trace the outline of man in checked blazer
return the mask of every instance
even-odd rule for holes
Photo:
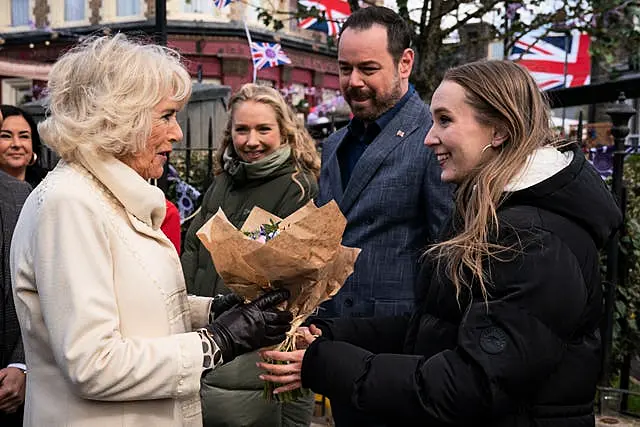
[[[11,240],[20,210],[31,189],[28,184],[0,171],[0,255],[2,256],[0,274],[0,296],[1,300],[0,319],[0,426],[7,427],[22,426],[22,406],[25,396],[25,359],[20,330],[12,295],[12,289],[9,265],[9,255]],[[0,127],[2,123],[2,118],[0,114]]]
[[[322,306],[319,317],[374,317],[409,313],[413,303],[413,285],[418,273],[420,257],[426,246],[435,239],[452,206],[452,189],[440,181],[441,170],[434,154],[423,143],[432,122],[429,110],[408,81],[415,55],[409,47],[412,31],[399,15],[387,8],[371,6],[354,12],[346,21],[341,30],[338,55],[341,89],[355,116],[348,126],[329,136],[323,145],[318,205],[323,205],[332,199],[336,200],[348,222],[342,244],[362,248],[353,273],[338,294]]]

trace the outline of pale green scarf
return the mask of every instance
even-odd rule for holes
[[[285,145],[264,158],[252,163],[248,163],[239,159],[231,143],[223,154],[223,169],[236,180],[244,181],[263,178],[268,176],[281,167],[291,157],[291,146]]]

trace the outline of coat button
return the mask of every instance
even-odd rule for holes
[[[375,220],[375,218],[373,217],[368,217],[365,221],[365,223],[368,225],[370,225],[374,224]]]
[[[349,308],[353,306],[353,299],[351,297],[347,297],[344,302],[344,306]]]

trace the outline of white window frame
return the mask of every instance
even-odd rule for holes
[[[256,84],[259,85],[267,86],[271,88],[276,88],[276,81],[265,79],[256,79]]]
[[[65,21],[65,0],[49,0],[51,27],[55,28],[76,27],[86,26],[90,25],[90,14],[91,16],[90,0],[84,0],[85,10],[85,19],[73,21]]]
[[[504,59],[504,41],[497,40],[489,43],[487,49],[487,59],[492,60],[500,60]]]
[[[87,3],[83,0],[64,0],[63,5],[64,3],[63,10],[63,14],[65,22],[74,22],[83,21],[87,19],[90,11],[89,11]],[[78,6],[82,6],[83,16],[79,19],[67,19],[66,15],[68,11],[67,8],[67,3],[71,3],[71,7]]]
[[[0,0],[0,33],[21,32],[30,30],[29,25],[12,26],[12,0]],[[29,0],[29,19],[34,20],[33,11],[35,0]]]
[[[220,22],[230,22],[232,14],[231,11],[233,7],[245,7],[244,5],[237,2],[233,2],[222,9],[212,6],[210,13],[204,12],[185,12],[186,8],[186,0],[167,0],[167,15],[168,19],[182,21]],[[203,3],[208,2],[212,5],[212,0],[191,0],[192,2]]]
[[[146,20],[147,6],[147,2],[143,0],[127,0],[130,1],[135,1],[139,3],[140,7],[139,13],[135,15],[123,16],[117,16],[117,0],[111,0],[109,1],[103,1],[100,10],[100,16],[102,17],[101,24],[112,23],[131,22],[142,21]]]
[[[116,15],[118,17],[125,17],[136,16],[140,15],[142,8],[141,2],[137,0],[114,0],[113,3],[115,3]],[[126,15],[120,15],[118,12],[118,8],[121,3],[126,3],[129,5],[133,5],[137,4],[139,10],[135,13],[130,14]]]
[[[21,25],[17,25],[17,27],[24,27],[29,25],[28,21],[30,20],[31,16],[32,6],[31,1],[27,0],[27,23]],[[18,0],[8,0],[11,5],[11,7],[10,5],[11,10],[10,22],[13,27],[13,5],[14,1],[20,1]]]
[[[210,14],[214,12],[212,11],[216,8],[213,4],[213,0],[182,0],[181,3],[181,10],[185,13]],[[192,8],[193,10],[189,11],[185,10]]]
[[[31,91],[33,86],[33,82],[31,79],[17,78],[3,78],[2,81],[2,104],[18,105],[21,96],[26,90]]]

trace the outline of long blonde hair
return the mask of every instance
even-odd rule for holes
[[[282,139],[282,143],[290,146],[296,171],[292,177],[304,194],[304,188],[297,179],[298,175],[302,173],[304,178],[309,174],[313,175],[317,181],[320,173],[320,158],[316,149],[315,143],[302,122],[295,114],[277,90],[267,86],[248,83],[242,86],[231,98],[229,102],[229,116],[223,137],[215,156],[214,175],[224,173],[223,162],[223,155],[228,146],[233,145],[232,134],[233,117],[236,107],[244,102],[250,101],[262,103],[271,107],[275,113]]]
[[[483,268],[483,261],[493,258],[499,259],[512,249],[490,242],[489,236],[498,231],[497,209],[505,200],[504,187],[524,168],[528,156],[540,147],[551,144],[553,135],[550,125],[550,112],[548,102],[529,73],[524,68],[510,61],[480,61],[463,65],[449,70],[443,80],[456,83],[465,89],[467,103],[474,109],[476,118],[480,123],[492,126],[508,135],[497,155],[479,164],[459,185],[456,197],[454,214],[460,224],[454,236],[431,247],[426,253],[436,255],[439,266],[444,266],[446,274],[452,281],[459,299],[462,287],[471,288],[472,283],[476,281],[486,301],[488,294],[487,287],[491,281],[489,272]]]

